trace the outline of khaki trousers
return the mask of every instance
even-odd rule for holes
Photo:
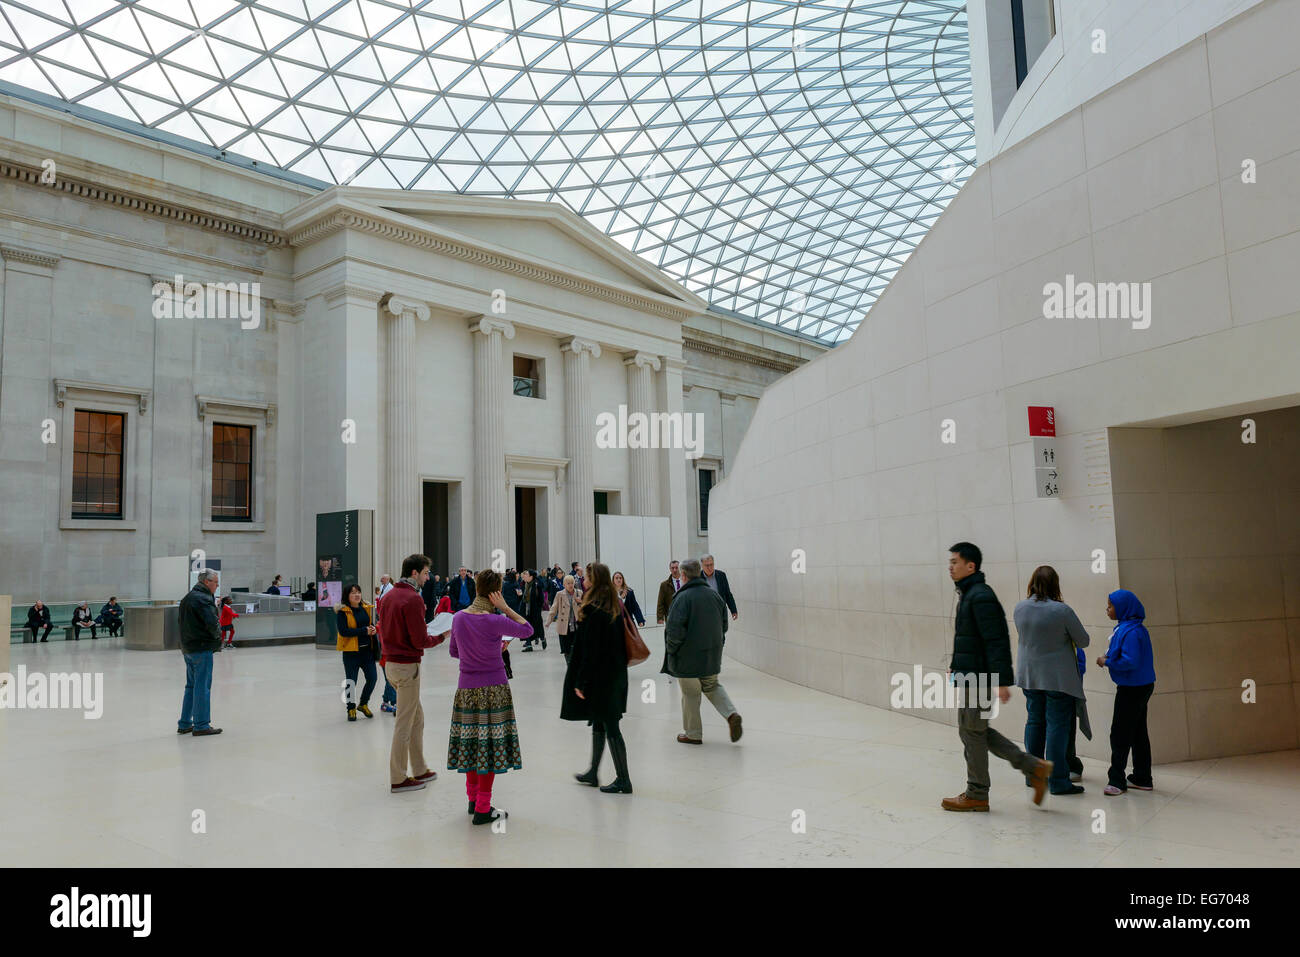
[[[397,698],[396,706],[397,710],[390,756],[390,784],[399,784],[408,777],[408,763],[411,777],[427,773],[429,769],[424,759],[423,746],[424,716],[420,699],[420,664],[389,662],[385,665],[386,677],[396,690]]]
[[[710,702],[724,718],[728,718],[737,711],[723,687],[718,680],[718,675],[699,678],[678,678],[682,699],[681,703],[684,735],[694,740],[702,740],[701,696],[707,697]]]

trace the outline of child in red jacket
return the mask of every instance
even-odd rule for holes
[[[222,647],[234,648],[233,638],[234,630],[233,619],[241,616],[233,608],[230,596],[225,596],[222,600],[219,622],[222,637],[224,641]]]

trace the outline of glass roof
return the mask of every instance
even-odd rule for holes
[[[0,81],[330,184],[442,190],[563,202],[599,229],[720,309],[833,343],[848,336],[970,172],[975,150],[965,3],[960,0],[427,0],[22,0],[0,0]]]

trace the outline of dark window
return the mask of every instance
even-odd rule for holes
[[[539,361],[526,356],[513,355],[513,395],[527,397],[542,398],[541,389]]]
[[[251,521],[253,517],[252,502],[252,454],[253,427],[214,423],[213,430],[212,521]]]
[[[699,526],[701,531],[708,531],[708,510],[709,496],[714,483],[715,473],[713,469],[698,469],[699,505],[700,522]]]
[[[1010,0],[1017,89],[1022,85],[1028,73],[1056,31],[1053,0]]]
[[[72,508],[71,518],[122,519],[123,444],[125,428],[125,414],[76,410],[75,421]]]
[[[600,515],[609,515],[608,493],[604,491],[596,491],[594,494],[594,500],[595,514]]]

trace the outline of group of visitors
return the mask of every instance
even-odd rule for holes
[[[942,800],[942,808],[953,811],[989,811],[988,754],[992,752],[1023,773],[1037,805],[1045,795],[1081,795],[1082,764],[1075,753],[1077,729],[1092,739],[1082,680],[1090,637],[1074,611],[1063,601],[1057,572],[1050,566],[1038,566],[1029,579],[1026,598],[1018,603],[1012,615],[1019,637],[1017,663],[1013,672],[1005,612],[981,570],[982,552],[973,543],[959,542],[950,548],[949,572],[958,593],[950,674],[963,686],[958,698],[958,725],[967,765],[967,785],[963,794]],[[1109,593],[1106,614],[1116,622],[1106,653],[1095,660],[1098,667],[1107,669],[1116,688],[1110,734],[1111,760],[1104,795],[1117,796],[1130,789],[1152,791],[1151,754],[1146,715],[1155,680],[1152,648],[1142,604],[1130,590],[1119,589]],[[988,706],[995,691],[1001,704],[1009,701],[1013,684],[1023,689],[1027,711],[1023,750],[990,726]],[[1131,753],[1134,771],[1125,775]]]
[[[626,743],[619,726],[627,709],[629,660],[642,661],[646,653],[636,628],[646,624],[635,595],[622,574],[597,561],[560,576],[558,565],[540,575],[528,568],[516,574],[507,590],[506,576],[489,569],[472,576],[466,567],[431,595],[429,558],[416,554],[405,559],[398,582],[382,576],[379,599],[370,605],[358,583],[346,583],[337,613],[338,649],[343,656],[348,721],[375,717],[368,704],[377,683],[377,665],[383,668],[387,694],[391,687],[395,719],[390,756],[390,793],[421,790],[438,775],[427,764],[423,748],[424,714],[420,698],[423,653],[449,639],[449,654],[459,662],[459,680],[452,704],[446,768],[465,774],[467,812],[474,824],[488,824],[508,815],[491,804],[495,776],[523,768],[510,684],[508,645],[515,640],[544,643],[547,624],[556,623],[567,665],[561,689],[560,719],[587,722],[591,728],[591,760],[575,780],[612,794],[633,793]],[[665,653],[661,671],[678,679],[682,689],[683,730],[678,742],[701,745],[700,697],[707,697],[727,721],[732,742],[742,737],[741,717],[718,681],[728,622],[738,617],[726,577],[707,555],[704,561],[672,562],[664,611]],[[177,733],[203,737],[222,733],[211,724],[212,655],[223,642],[229,599],[216,604],[217,572],[205,570],[179,606],[180,629],[187,679]],[[615,780],[600,787],[599,768],[608,747],[615,767]],[[433,633],[437,612],[454,610],[448,629]],[[636,659],[629,659],[629,647],[641,649]],[[543,622],[542,606],[549,606],[549,618]],[[547,581],[559,586],[549,597]],[[427,601],[437,596],[432,616]]]
[[[92,617],[87,601],[82,601],[74,608],[69,626],[73,632],[73,640],[79,640],[82,629],[90,629],[91,639],[98,639],[97,629],[102,627],[108,631],[110,637],[116,637],[122,629],[123,609],[114,595],[101,608],[98,616]],[[46,642],[53,626],[49,607],[39,598],[28,611],[24,630],[32,632],[31,642]]]

